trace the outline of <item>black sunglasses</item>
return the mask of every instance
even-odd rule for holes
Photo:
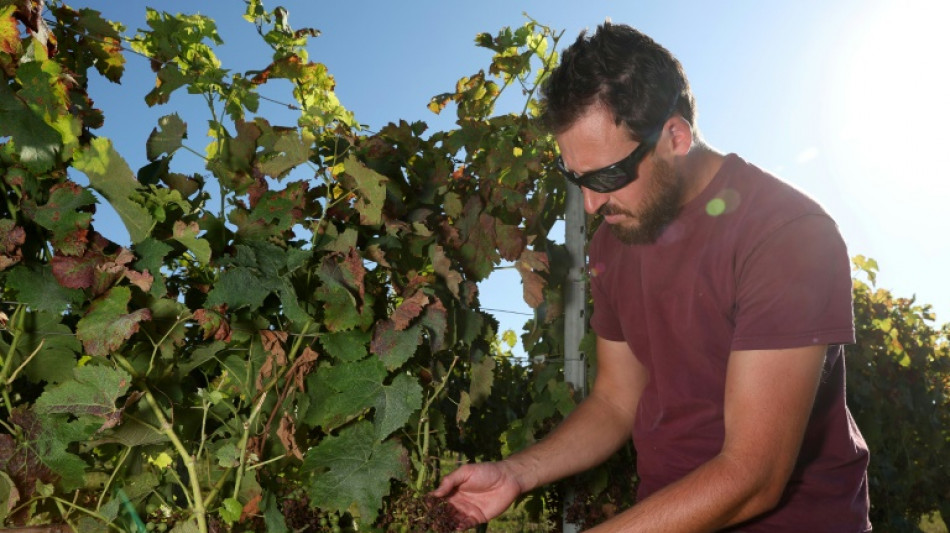
[[[637,179],[638,166],[644,157],[654,149],[661,135],[663,127],[675,111],[679,96],[679,92],[677,92],[663,120],[658,127],[644,138],[642,142],[629,154],[621,160],[609,166],[582,174],[578,174],[566,168],[560,154],[556,160],[556,166],[566,179],[579,187],[583,187],[599,193],[608,193],[620,189]]]
[[[599,193],[606,193],[618,190],[637,179],[637,169],[642,160],[656,145],[659,135],[653,134],[642,142],[628,155],[618,162],[603,168],[582,174],[578,174],[566,168],[560,155],[556,160],[556,166],[566,179],[579,187],[583,187]]]

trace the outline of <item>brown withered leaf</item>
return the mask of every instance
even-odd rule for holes
[[[305,392],[305,379],[312,370],[318,358],[319,354],[309,347],[305,347],[301,355],[293,363],[288,373],[289,379],[293,381],[297,389],[301,392]]]
[[[303,460],[303,455],[295,439],[295,435],[296,429],[294,420],[289,413],[284,413],[280,421],[277,433],[279,439],[289,454],[293,455],[299,460]]]
[[[265,361],[262,365],[255,382],[258,391],[263,390],[265,381],[272,377],[274,373],[275,366],[280,367],[286,366],[288,362],[285,350],[283,344],[288,339],[288,333],[283,331],[260,330],[261,340],[264,348],[267,352],[267,356]]]

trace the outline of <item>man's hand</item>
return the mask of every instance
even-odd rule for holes
[[[455,508],[460,529],[466,529],[487,521],[499,515],[507,509],[522,492],[520,484],[506,462],[463,465],[444,478],[438,488],[431,493],[432,496],[443,498]]]

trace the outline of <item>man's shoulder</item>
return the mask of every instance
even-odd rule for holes
[[[814,215],[830,217],[825,209],[816,199],[794,184],[771,172],[746,161],[736,154],[728,154],[723,165],[724,178],[719,186],[719,194],[728,197],[729,201],[737,203],[737,210],[745,215],[745,224],[756,220],[760,223],[768,221],[779,224],[805,216]]]

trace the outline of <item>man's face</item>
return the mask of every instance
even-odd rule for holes
[[[591,214],[600,214],[618,239],[627,244],[642,244],[654,242],[663,230],[678,214],[685,193],[683,181],[669,162],[652,153],[640,163],[636,180],[619,189],[605,193],[596,192],[582,186],[586,211]],[[612,113],[600,106],[594,106],[567,130],[556,136],[564,163],[569,170],[581,174],[606,167],[620,161],[638,146],[623,125],[616,125]]]

